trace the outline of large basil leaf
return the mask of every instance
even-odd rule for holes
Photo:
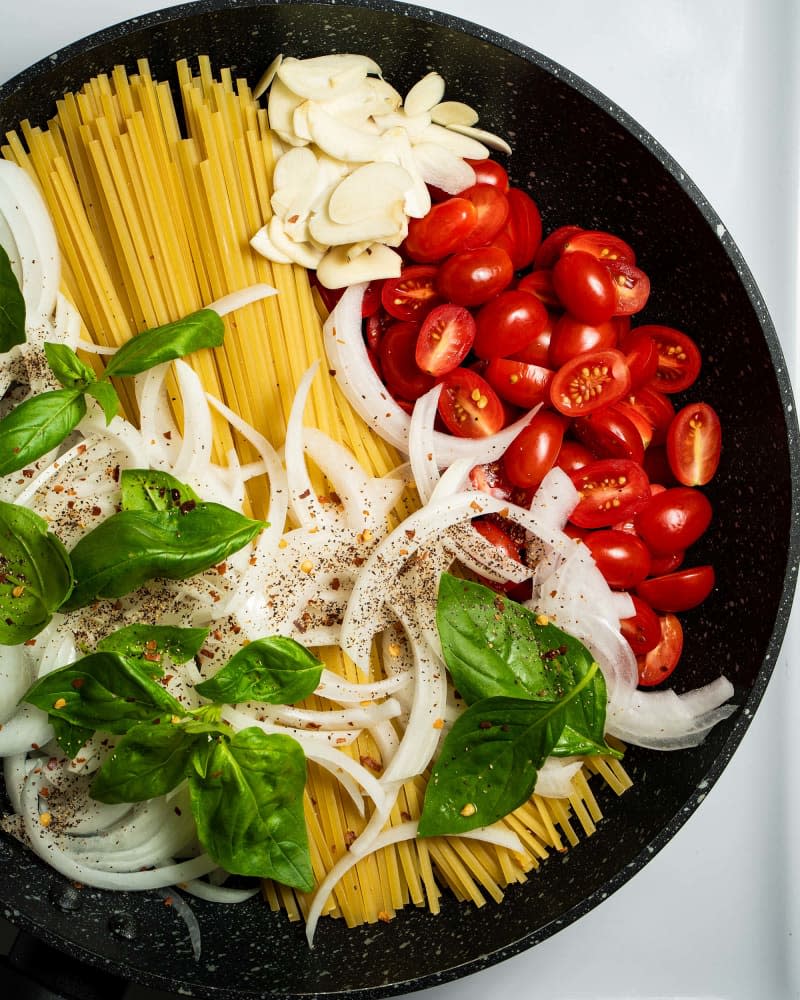
[[[163,720],[186,715],[180,703],[146,673],[136,662],[111,652],[95,652],[73,663],[52,672],[39,679],[25,695],[25,700],[58,719],[86,730],[124,734],[135,722],[152,722],[157,718]]]
[[[64,605],[65,610],[80,608],[99,597],[112,598],[124,596],[153,578],[185,579],[213,567],[249,543],[265,527],[262,522],[254,521],[222,505],[203,502],[177,510],[158,511],[125,510],[111,516],[82,538],[70,552],[76,583],[72,595]]]
[[[9,257],[4,247],[0,243],[0,354],[10,351],[13,346],[25,343],[26,339],[26,330],[25,323],[26,313],[24,299],[18,282],[11,265]]]
[[[0,476],[19,470],[32,463],[62,442],[77,425],[86,413],[86,406],[82,389],[61,389],[43,393],[29,398],[14,408],[0,423]]]
[[[198,740],[205,742],[204,737],[188,731],[183,725],[140,723],[131,727],[105,759],[90,788],[90,794],[97,800],[108,803],[138,802],[166,794],[176,787],[189,773],[190,756]]]
[[[72,568],[66,549],[58,538],[49,531],[45,520],[26,508],[8,502],[0,502],[0,644],[13,645],[27,641],[44,628],[71,591],[73,584]]]
[[[86,393],[94,398],[100,405],[102,409],[106,420],[106,425],[110,424],[119,411],[121,405],[119,397],[114,387],[110,382],[102,381],[95,381],[86,386]]]
[[[116,652],[123,656],[140,661],[140,665],[152,675],[158,676],[163,672],[161,665],[162,655],[166,654],[174,664],[182,664],[193,658],[201,649],[209,631],[207,628],[183,628],[172,626],[157,626],[135,623],[121,628],[100,640],[96,647],[97,651]]]
[[[50,714],[49,719],[54,731],[57,741],[65,753],[72,758],[76,757],[87,741],[93,734],[93,730],[73,725],[54,714]]]
[[[172,509],[179,509],[182,505],[193,502],[198,503],[202,500],[190,487],[164,471],[143,469],[124,469],[121,475],[120,481],[122,505],[123,510],[151,510],[164,511]]]
[[[189,783],[192,807],[200,841],[213,859],[231,873],[272,879],[304,891],[311,891],[314,885],[303,811],[303,793],[306,776],[305,758],[300,745],[289,736],[265,733],[255,726],[239,732],[229,740],[222,736],[201,752],[195,753]]]
[[[224,324],[219,315],[211,309],[202,309],[172,323],[139,333],[123,345],[111,358],[106,367],[105,378],[137,375],[157,365],[183,357],[199,349],[221,346],[224,338]]]
[[[299,643],[288,637],[268,637],[251,642],[234,655],[223,668],[210,679],[196,685],[195,690],[204,697],[218,704],[235,704],[250,701],[262,701],[274,704],[289,704],[300,700],[311,694],[319,684],[323,664]]]
[[[85,389],[88,385],[96,380],[95,372],[77,356],[75,351],[65,344],[46,342],[44,346],[45,356],[50,367],[56,377],[63,387]]]

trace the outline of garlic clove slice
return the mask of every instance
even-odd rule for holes
[[[278,54],[272,61],[262,75],[255,86],[252,93],[253,99],[257,100],[265,93],[272,83],[279,67],[283,60],[283,54]]]
[[[447,149],[458,156],[467,159],[484,159],[488,157],[489,151],[487,147],[472,137],[461,133],[460,129],[445,127],[432,123],[419,137],[418,141],[434,143]]]
[[[443,146],[433,143],[422,142],[412,147],[412,152],[420,174],[425,182],[439,188],[449,194],[456,194],[475,184],[475,171],[462,158]]]
[[[324,255],[324,251],[307,242],[301,243],[293,241],[284,230],[282,222],[276,215],[269,222],[269,238],[273,246],[292,261],[308,269],[315,269]]]
[[[479,117],[476,111],[468,105],[462,102],[452,101],[445,101],[437,105],[430,110],[431,119],[435,123],[443,126],[456,125],[473,126],[478,122]]]
[[[358,221],[345,224],[335,223],[324,210],[313,215],[309,221],[309,232],[317,243],[328,246],[339,246],[367,241],[378,241],[386,243],[401,242],[407,230],[407,221],[401,200],[388,208],[384,207],[382,212]]]
[[[270,87],[267,110],[270,127],[275,130],[283,141],[292,146],[296,146],[306,144],[308,140],[301,139],[295,134],[293,119],[296,108],[303,103],[303,99],[289,90],[279,77],[276,77]]]
[[[470,126],[455,124],[447,125],[448,130],[473,139],[489,148],[511,155],[513,151],[511,147],[506,140],[495,134],[482,129],[476,128]]]
[[[395,214],[398,207],[402,208],[406,193],[413,186],[413,179],[403,167],[393,163],[381,161],[364,164],[357,168],[340,182],[331,195],[327,208],[330,219],[339,224],[360,223],[374,215]]]
[[[277,70],[277,75],[291,91],[304,98],[316,101],[324,101],[357,88],[368,74],[381,75],[380,67],[369,57],[356,54],[340,53],[305,59],[285,58]]]
[[[290,257],[280,251],[274,244],[269,236],[269,223],[260,229],[250,240],[251,247],[263,256],[274,263],[285,264],[290,264],[292,261]]]
[[[349,248],[345,246],[331,248],[323,257],[317,268],[317,278],[324,287],[334,289],[348,286],[354,284],[387,278],[400,277],[402,262],[401,256],[393,250],[379,243],[374,243],[349,260]]]
[[[441,75],[434,71],[421,78],[409,91],[405,98],[404,105],[407,114],[411,116],[428,112],[435,106],[441,102],[445,92],[445,82]]]
[[[320,104],[310,101],[306,114],[306,120],[314,143],[324,152],[334,158],[347,162],[362,163],[374,160],[379,147],[379,137],[342,123],[327,113]]]

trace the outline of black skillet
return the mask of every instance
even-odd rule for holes
[[[582,81],[542,56],[500,35],[445,15],[392,3],[256,3],[251,0],[212,0],[147,15],[93,36],[36,65],[0,89],[0,134],[26,118],[42,125],[60,96],[95,74],[146,55],[158,77],[172,79],[175,60],[204,53],[254,80],[277,51],[303,56],[339,50],[369,53],[401,92],[432,67],[444,74],[450,92],[476,107],[487,127],[512,138],[511,179],[532,191],[549,230],[564,222],[611,230],[634,244],[657,292],[641,319],[684,327],[700,344],[706,362],[693,396],[710,402],[721,415],[726,444],[720,472],[708,491],[715,510],[714,530],[696,548],[696,562],[713,561],[719,586],[702,608],[684,616],[688,639],[679,683],[689,688],[725,672],[735,683],[738,712],[712,732],[702,747],[676,756],[633,750],[626,759],[636,785],[623,798],[601,797],[606,817],[596,835],[509,892],[502,905],[475,909],[447,900],[439,917],[411,909],[389,924],[348,930],[340,922],[324,921],[310,953],[301,928],[270,912],[256,900],[232,909],[193,901],[202,932],[203,956],[195,963],[184,924],[159,896],[76,890],[9,839],[0,839],[0,900],[14,924],[97,970],[94,983],[59,985],[66,995],[110,998],[121,993],[119,980],[101,978],[106,972],[157,988],[220,1000],[358,993],[374,998],[402,993],[461,977],[530,947],[590,910],[635,873],[683,824],[724,767],[743,735],[769,679],[787,623],[800,544],[797,520],[798,430],[786,368],[774,329],[742,256],[727,235],[717,236],[718,218],[669,156],[635,122]],[[14,962],[42,978],[46,963],[29,938],[18,941]]]

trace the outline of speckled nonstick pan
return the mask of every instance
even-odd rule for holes
[[[605,817],[595,835],[508,891],[504,903],[478,909],[446,899],[439,917],[411,908],[390,923],[349,930],[339,921],[323,921],[310,953],[301,927],[256,900],[228,909],[193,900],[202,931],[203,957],[195,963],[184,924],[157,894],[117,894],[86,889],[77,892],[9,838],[0,839],[0,903],[15,923],[91,964],[160,989],[218,998],[362,993],[372,997],[401,993],[465,975],[532,946],[591,909],[633,875],[683,825],[742,739],[771,673],[786,625],[799,546],[797,425],[788,379],[775,331],[744,261],[705,200],[665,151],[630,118],[586,84],[540,55],[504,37],[454,18],[393,3],[260,3],[216,1],[182,6],[140,18],[92,36],[29,69],[0,90],[0,127],[3,133],[24,118],[43,124],[64,91],[78,87],[93,74],[147,55],[157,76],[172,79],[175,60],[207,52],[217,67],[229,65],[255,80],[276,51],[302,56],[338,50],[369,53],[401,92],[432,67],[444,74],[449,92],[477,107],[484,125],[512,139],[511,178],[533,192],[548,230],[564,222],[611,230],[633,243],[656,291],[643,319],[684,327],[700,344],[706,363],[692,397],[710,402],[721,416],[726,444],[719,474],[707,491],[716,511],[713,529],[697,547],[697,561],[713,561],[719,582],[713,597],[684,618],[688,640],[678,683],[689,688],[725,672],[735,683],[738,712],[714,730],[701,748],[673,755],[632,750],[625,760],[636,784],[623,798],[601,794]]]

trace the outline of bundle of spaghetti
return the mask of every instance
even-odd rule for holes
[[[83,316],[86,337],[99,345],[118,346],[140,330],[173,321],[230,292],[261,281],[275,287],[279,294],[248,306],[227,317],[224,346],[188,358],[209,393],[218,397],[280,449],[296,387],[311,364],[324,356],[322,321],[305,270],[294,265],[273,264],[251,250],[249,239],[269,218],[274,143],[265,112],[253,98],[247,83],[223,69],[216,79],[208,59],[200,56],[196,73],[183,61],[178,64],[176,85],[181,115],[169,83],[154,80],[146,60],[139,60],[135,74],[118,67],[58,101],[57,113],[44,129],[21,123],[20,134],[9,133],[1,154],[27,170],[40,186],[53,218],[63,253],[63,290]],[[360,859],[335,888],[323,911],[354,925],[388,919],[408,903],[438,911],[442,885],[478,905],[501,898],[504,887],[520,880],[550,854],[578,841],[574,824],[590,835],[601,812],[586,777],[595,773],[619,795],[631,783],[618,761],[590,758],[573,781],[574,791],[562,801],[535,796],[504,821],[523,846],[524,853],[460,838],[401,841]],[[309,762],[305,809],[315,876],[320,882],[368,822],[332,774]],[[306,420],[349,448],[365,469],[379,477],[397,466],[401,458],[352,411],[325,367],[313,385]],[[234,448],[243,463],[256,458],[251,446],[218,414],[215,418],[214,460],[223,463]],[[388,821],[394,826],[419,818],[425,782],[420,776],[404,786]],[[270,904],[297,920],[309,911],[310,897],[267,882],[263,891]],[[352,681],[365,680],[339,649],[327,647],[316,651],[327,667]],[[346,749],[366,767],[381,772],[381,754],[369,735],[363,735]],[[249,494],[250,507],[257,516],[267,509],[263,480]],[[135,399],[126,384],[119,385],[128,416],[136,417]],[[383,677],[382,663],[375,653],[370,680]],[[320,495],[329,489],[320,473],[313,482]],[[180,394],[171,393],[180,425]],[[408,491],[402,500],[406,511],[415,503]],[[320,699],[310,698],[307,707],[322,708]]]

